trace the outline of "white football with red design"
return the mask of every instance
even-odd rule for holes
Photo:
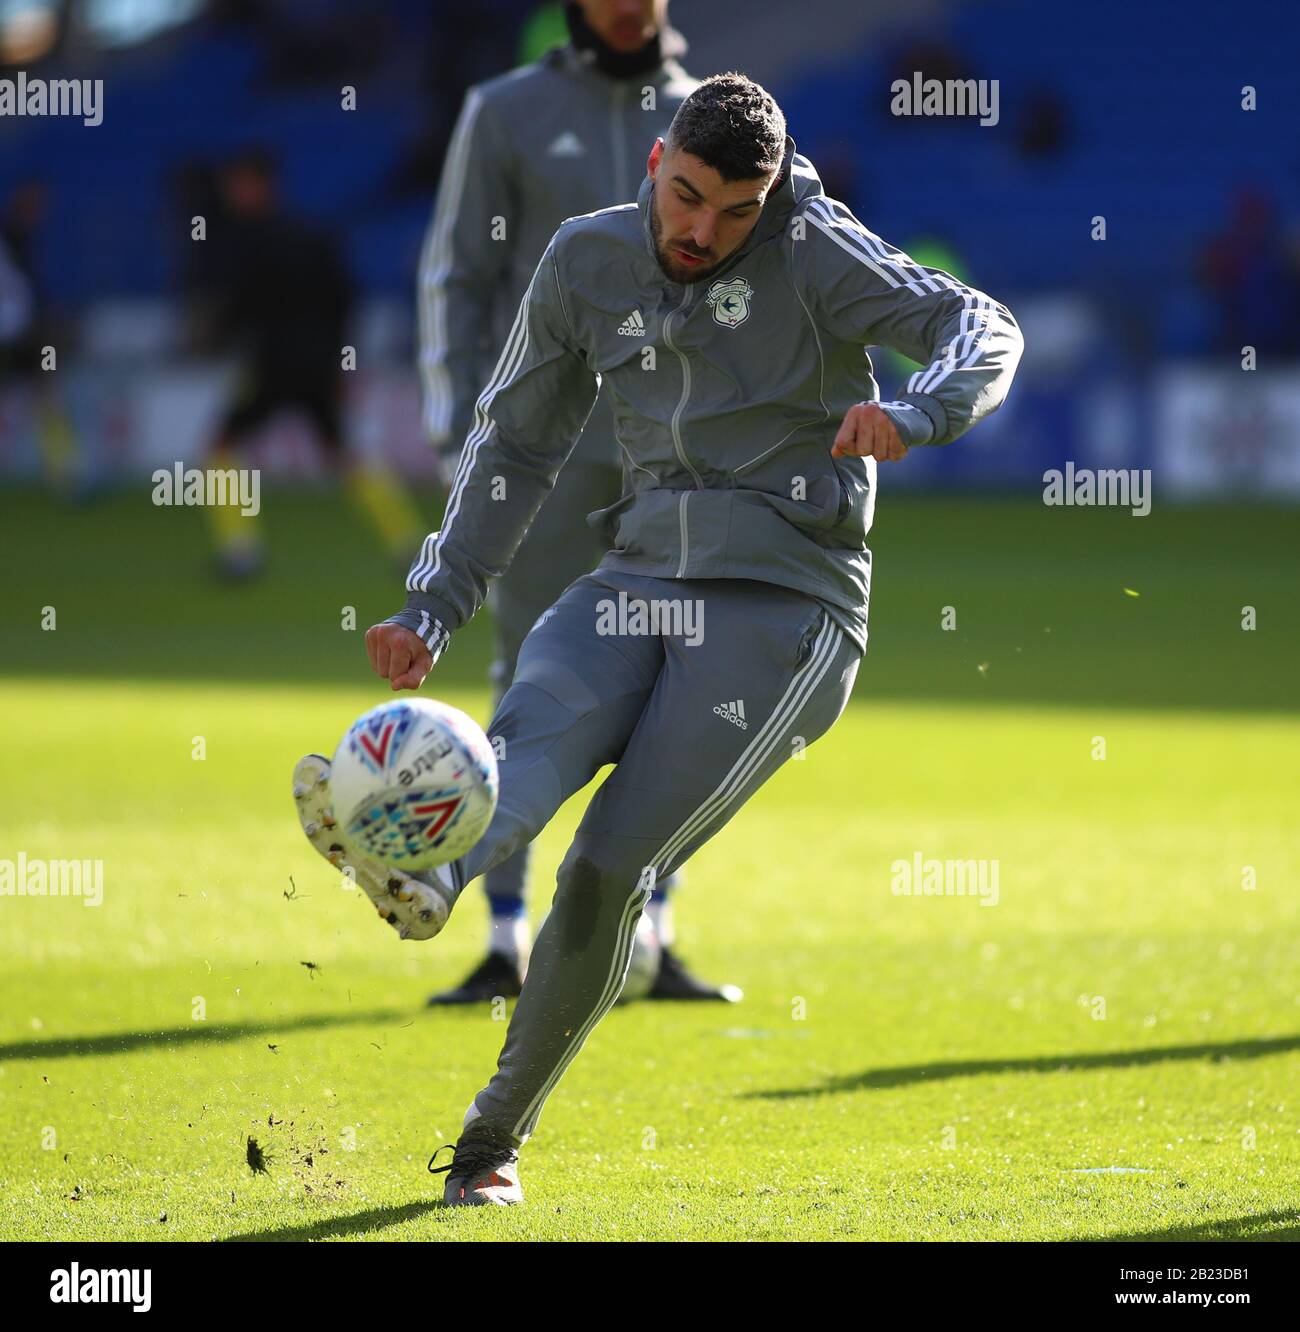
[[[466,713],[438,701],[413,698],[387,702],[364,713],[347,731],[334,754],[330,783],[337,828],[358,850],[409,873],[446,864],[465,854],[486,831],[497,805],[498,775],[495,752],[483,731]]]

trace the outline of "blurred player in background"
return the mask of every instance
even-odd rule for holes
[[[537,62],[470,89],[450,144],[420,270],[420,353],[426,429],[450,489],[475,408],[537,262],[563,220],[634,199],[643,177],[645,154],[697,83],[678,62],[686,43],[667,21],[668,0],[575,0],[564,9],[571,41]],[[497,651],[492,671],[494,710],[512,681],[520,645],[538,619],[574,580],[590,572],[609,547],[605,535],[587,523],[588,514],[616,503],[623,492],[623,465],[611,411],[604,393],[507,573],[492,586]],[[488,954],[459,986],[430,998],[434,1004],[479,1002],[520,993],[529,942],[525,895],[530,849],[525,847],[483,878],[491,910]],[[648,911],[662,945],[662,962],[649,998],[737,1000],[737,988],[703,983],[688,971],[675,951],[670,902],[680,873],[658,885]]]
[[[267,152],[250,151],[229,162],[219,179],[222,214],[212,230],[212,288],[216,296],[215,321],[219,340],[237,349],[243,359],[239,381],[209,456],[208,467],[225,469],[237,466],[236,454],[254,432],[283,409],[305,414],[332,466],[343,470],[347,492],[376,528],[396,565],[406,564],[421,538],[419,513],[395,476],[377,464],[347,457],[342,426],[344,386],[342,356],[353,299],[352,287],[340,249],[328,235],[287,213],[280,205],[276,164]],[[212,506],[206,510],[214,522],[219,573],[240,580],[261,571],[264,549],[251,520],[233,506]]]
[[[0,216],[0,382],[20,382],[28,398],[44,477],[54,492],[64,495],[85,495],[89,479],[68,414],[53,389],[53,378],[44,362],[46,349],[63,344],[58,321],[40,282],[37,253],[49,210],[49,191],[42,179],[30,178],[18,183],[7,198]]]
[[[12,260],[2,234],[0,234],[0,345],[8,344],[18,340],[30,321],[31,303],[30,287],[24,275]]]

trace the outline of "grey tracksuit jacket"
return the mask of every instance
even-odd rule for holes
[[[665,133],[680,103],[698,83],[671,57],[652,70],[626,79],[612,79],[571,45],[554,49],[539,61],[469,89],[448,149],[434,213],[422,248],[419,277],[419,349],[425,433],[450,470],[473,423],[475,402],[486,381],[541,255],[564,219],[634,198],[652,143]],[[610,410],[602,394],[575,457],[616,466],[620,463]]]
[[[646,177],[636,202],[565,221],[544,251],[478,406],[458,464],[441,530],[429,535],[407,578],[408,605],[396,620],[417,632],[436,655],[483,602],[489,579],[502,573],[577,439],[603,380],[625,458],[626,493],[615,504],[588,517],[613,539],[601,567],[662,577],[752,579],[797,589],[822,602],[864,651],[871,559],[865,541],[874,510],[876,465],[872,459],[830,457],[831,445],[846,410],[860,400],[880,400],[866,345],[890,345],[923,365],[885,407],[907,445],[948,443],[1003,402],[1022,350],[1021,332],[1006,307],[938,270],[923,267],[864,228],[845,206],[824,196],[816,171],[788,139],[782,172],[746,242],[717,272],[687,285],[669,281],[655,259],[650,223],[654,183]]]

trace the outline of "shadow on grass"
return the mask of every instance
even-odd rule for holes
[[[1105,1068],[1137,1067],[1177,1060],[1225,1060],[1261,1058],[1300,1050],[1300,1035],[1281,1037],[1116,1051],[1053,1055],[1025,1058],[947,1061],[879,1069],[831,1078],[816,1086],[743,1093],[743,1099],[785,1099],[853,1091],[883,1089],[976,1076],[1025,1073],[1046,1073]]]
[[[1084,1237],[1090,1241],[1113,1242],[1182,1241],[1240,1241],[1259,1242],[1300,1240],[1300,1209],[1276,1209],[1270,1212],[1218,1220],[1196,1225],[1177,1225],[1161,1230],[1139,1231]]]
[[[361,1024],[389,1022],[397,1018],[411,1018],[406,1010],[377,1010],[365,1012],[308,1015],[271,1022],[210,1025],[199,1023],[180,1028],[13,1042],[0,1045],[0,1062],[120,1054],[138,1050],[216,1044],[253,1037],[282,1035],[293,1032]]]
[[[246,1233],[228,1237],[225,1242],[297,1242],[346,1237],[399,1224],[432,1213],[451,1212],[447,1204],[439,1199],[370,1209],[348,1216],[322,1220],[302,1225]]]

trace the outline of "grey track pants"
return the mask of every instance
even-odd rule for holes
[[[524,1141],[533,1131],[545,1100],[594,1027],[617,1000],[629,964],[634,928],[655,883],[712,837],[791,754],[828,731],[848,702],[861,654],[817,602],[799,593],[756,581],[659,579],[600,569],[575,581],[529,635],[488,733],[503,747],[499,806],[485,837],[450,869],[458,890],[530,842],[563,803],[607,764],[616,764],[589,805],[558,873],[555,899],[534,948],[495,1074],[468,1112]],[[698,634],[670,632],[599,632],[622,593],[629,612],[638,601],[691,602],[700,616]]]
[[[608,549],[603,534],[585,524],[585,514],[615,503],[622,493],[623,472],[617,463],[599,464],[574,455],[559,472],[555,486],[537,514],[507,572],[491,586],[490,605],[495,620],[495,656],[491,670],[495,710],[512,682],[520,647],[534,624],[574,580],[592,571]],[[497,865],[485,876],[483,888],[493,896],[525,898],[531,849],[526,845]]]

